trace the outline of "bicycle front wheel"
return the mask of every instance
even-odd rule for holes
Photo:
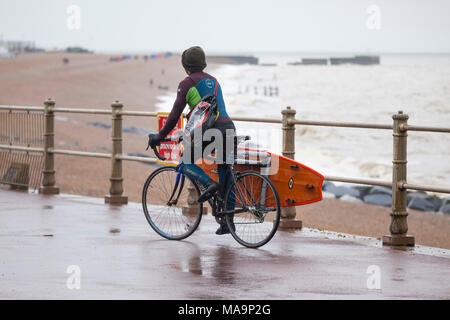
[[[200,192],[198,186],[194,183],[186,176],[177,172],[176,167],[170,166],[166,166],[155,170],[148,178],[144,185],[142,196],[142,203],[145,216],[152,229],[163,237],[170,240],[181,240],[191,235],[197,228],[201,220],[203,208],[197,201]]]
[[[276,232],[279,224],[281,212],[279,198],[276,189],[270,180],[266,177],[255,171],[247,171],[239,174],[235,182],[233,182],[226,192],[225,200],[227,211],[231,210],[236,212],[226,215],[226,219],[228,227],[233,237],[241,244],[247,247],[254,248],[260,247],[270,241]]]

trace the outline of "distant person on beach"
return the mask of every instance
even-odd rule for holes
[[[165,138],[173,129],[181,116],[186,105],[192,110],[199,101],[204,97],[211,94],[216,90],[216,99],[218,107],[219,115],[213,127],[221,133],[223,139],[221,143],[214,144],[214,148],[221,148],[221,150],[215,150],[217,161],[219,180],[219,185],[198,166],[194,164],[197,159],[195,156],[202,155],[207,146],[215,142],[213,137],[212,141],[204,139],[201,144],[201,152],[194,152],[194,142],[190,146],[190,152],[186,152],[186,147],[184,150],[180,165],[184,174],[200,184],[202,188],[202,193],[199,197],[198,202],[205,202],[218,190],[220,185],[226,187],[231,181],[225,181],[226,177],[226,163],[231,163],[234,161],[235,149],[234,143],[235,131],[235,127],[226,110],[221,88],[217,80],[211,75],[203,71],[207,64],[205,54],[201,47],[195,46],[188,49],[183,52],[181,62],[187,76],[184,80],[179,83],[176,100],[165,124],[158,134],[150,135],[150,145],[152,148],[160,144],[161,140]],[[221,234],[230,233],[224,220],[216,232],[216,234]],[[223,155],[223,159],[219,159],[218,154]]]

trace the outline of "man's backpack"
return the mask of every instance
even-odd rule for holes
[[[217,91],[218,83],[216,79],[216,82],[214,92],[215,93],[204,96],[194,107],[189,113],[187,117],[187,123],[184,132],[185,139],[190,139],[191,142],[194,138],[194,134],[198,136],[198,137],[202,137],[202,134],[208,129],[212,128],[219,116],[217,101]]]

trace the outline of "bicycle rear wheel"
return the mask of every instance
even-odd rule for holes
[[[181,240],[191,235],[197,228],[201,220],[203,208],[202,204],[198,204],[197,200],[200,193],[198,186],[194,183],[186,176],[177,172],[177,168],[172,166],[166,166],[155,170],[148,178],[144,185],[142,196],[142,203],[145,216],[152,229],[163,237],[170,240]]]
[[[226,219],[228,227],[233,237],[241,244],[247,247],[254,248],[260,247],[270,241],[276,232],[279,224],[281,212],[280,207],[279,197],[275,188],[271,181],[266,177],[255,171],[247,171],[240,174],[228,189],[226,193],[225,200],[227,210],[236,210],[236,213],[226,215]]]

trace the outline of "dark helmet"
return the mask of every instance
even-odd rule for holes
[[[182,54],[182,64],[185,69],[191,72],[196,72],[203,71],[203,69],[207,66],[205,54],[202,48],[198,46],[194,46],[185,50]]]

